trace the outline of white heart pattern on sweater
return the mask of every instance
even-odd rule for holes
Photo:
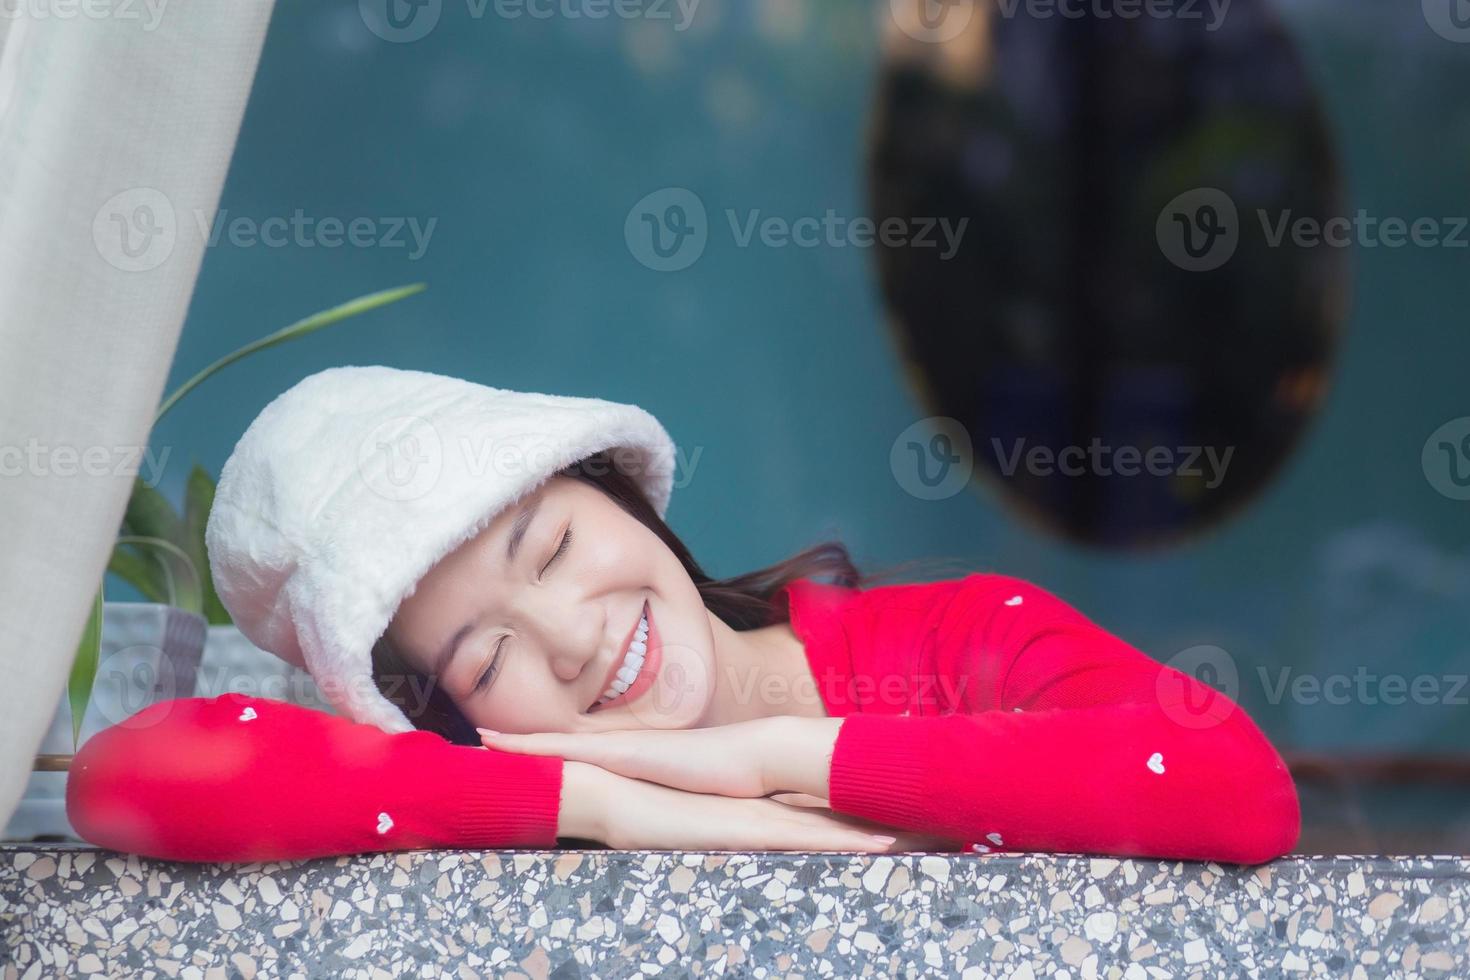
[[[392,819],[386,812],[380,812],[378,816],[377,833],[384,834],[394,826]]]
[[[246,707],[238,719],[243,722],[253,720],[257,718],[257,714],[253,708],[254,707]]]
[[[1165,771],[1162,754],[1157,752],[1151,755],[1147,761],[1147,767],[1156,774],[1163,774]]]

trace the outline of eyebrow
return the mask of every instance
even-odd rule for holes
[[[539,510],[541,499],[539,497],[522,507],[514,522],[508,537],[506,555],[506,565],[513,563],[529,526]]]
[[[539,509],[541,498],[537,497],[521,507],[513,523],[508,537],[505,562],[508,566],[514,561],[529,527]],[[459,645],[473,629],[478,622],[477,618],[462,625],[445,644],[433,661],[434,676],[441,677],[457,652]]]

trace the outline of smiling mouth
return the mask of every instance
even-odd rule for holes
[[[645,601],[643,615],[630,633],[624,645],[623,655],[610,671],[598,700],[586,709],[585,713],[596,713],[636,699],[653,684],[661,659],[650,602]]]

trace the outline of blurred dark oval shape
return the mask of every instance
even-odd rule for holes
[[[1008,507],[1070,541],[1108,548],[1139,548],[1176,542],[1238,512],[1271,483],[1323,401],[1347,302],[1347,244],[1340,194],[1340,179],[1320,103],[1292,40],[1267,3],[1232,0],[1218,17],[1208,3],[1040,3],[892,0],[871,128],[868,173],[872,218],[896,231],[876,244],[884,303],[910,378],[931,414],[957,419],[969,432],[976,478],[996,486]],[[1116,16],[1125,7],[1156,15]]]

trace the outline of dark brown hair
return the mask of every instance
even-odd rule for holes
[[[826,579],[839,586],[862,589],[898,576],[926,562],[910,562],[866,575],[860,572],[841,541],[829,541],[814,545],[776,564],[731,578],[715,579],[704,572],[684,544],[656,512],[636,480],[619,468],[610,452],[596,453],[560,471],[558,475],[578,479],[599,489],[652,531],[677,557],[696,586],[707,608],[735,631],[745,631],[789,620],[789,611],[779,591],[797,578]],[[409,665],[385,633],[375,644],[372,653],[373,679],[385,697],[399,707],[417,728],[434,732],[456,744],[479,746],[480,738],[448,693],[429,677]]]

